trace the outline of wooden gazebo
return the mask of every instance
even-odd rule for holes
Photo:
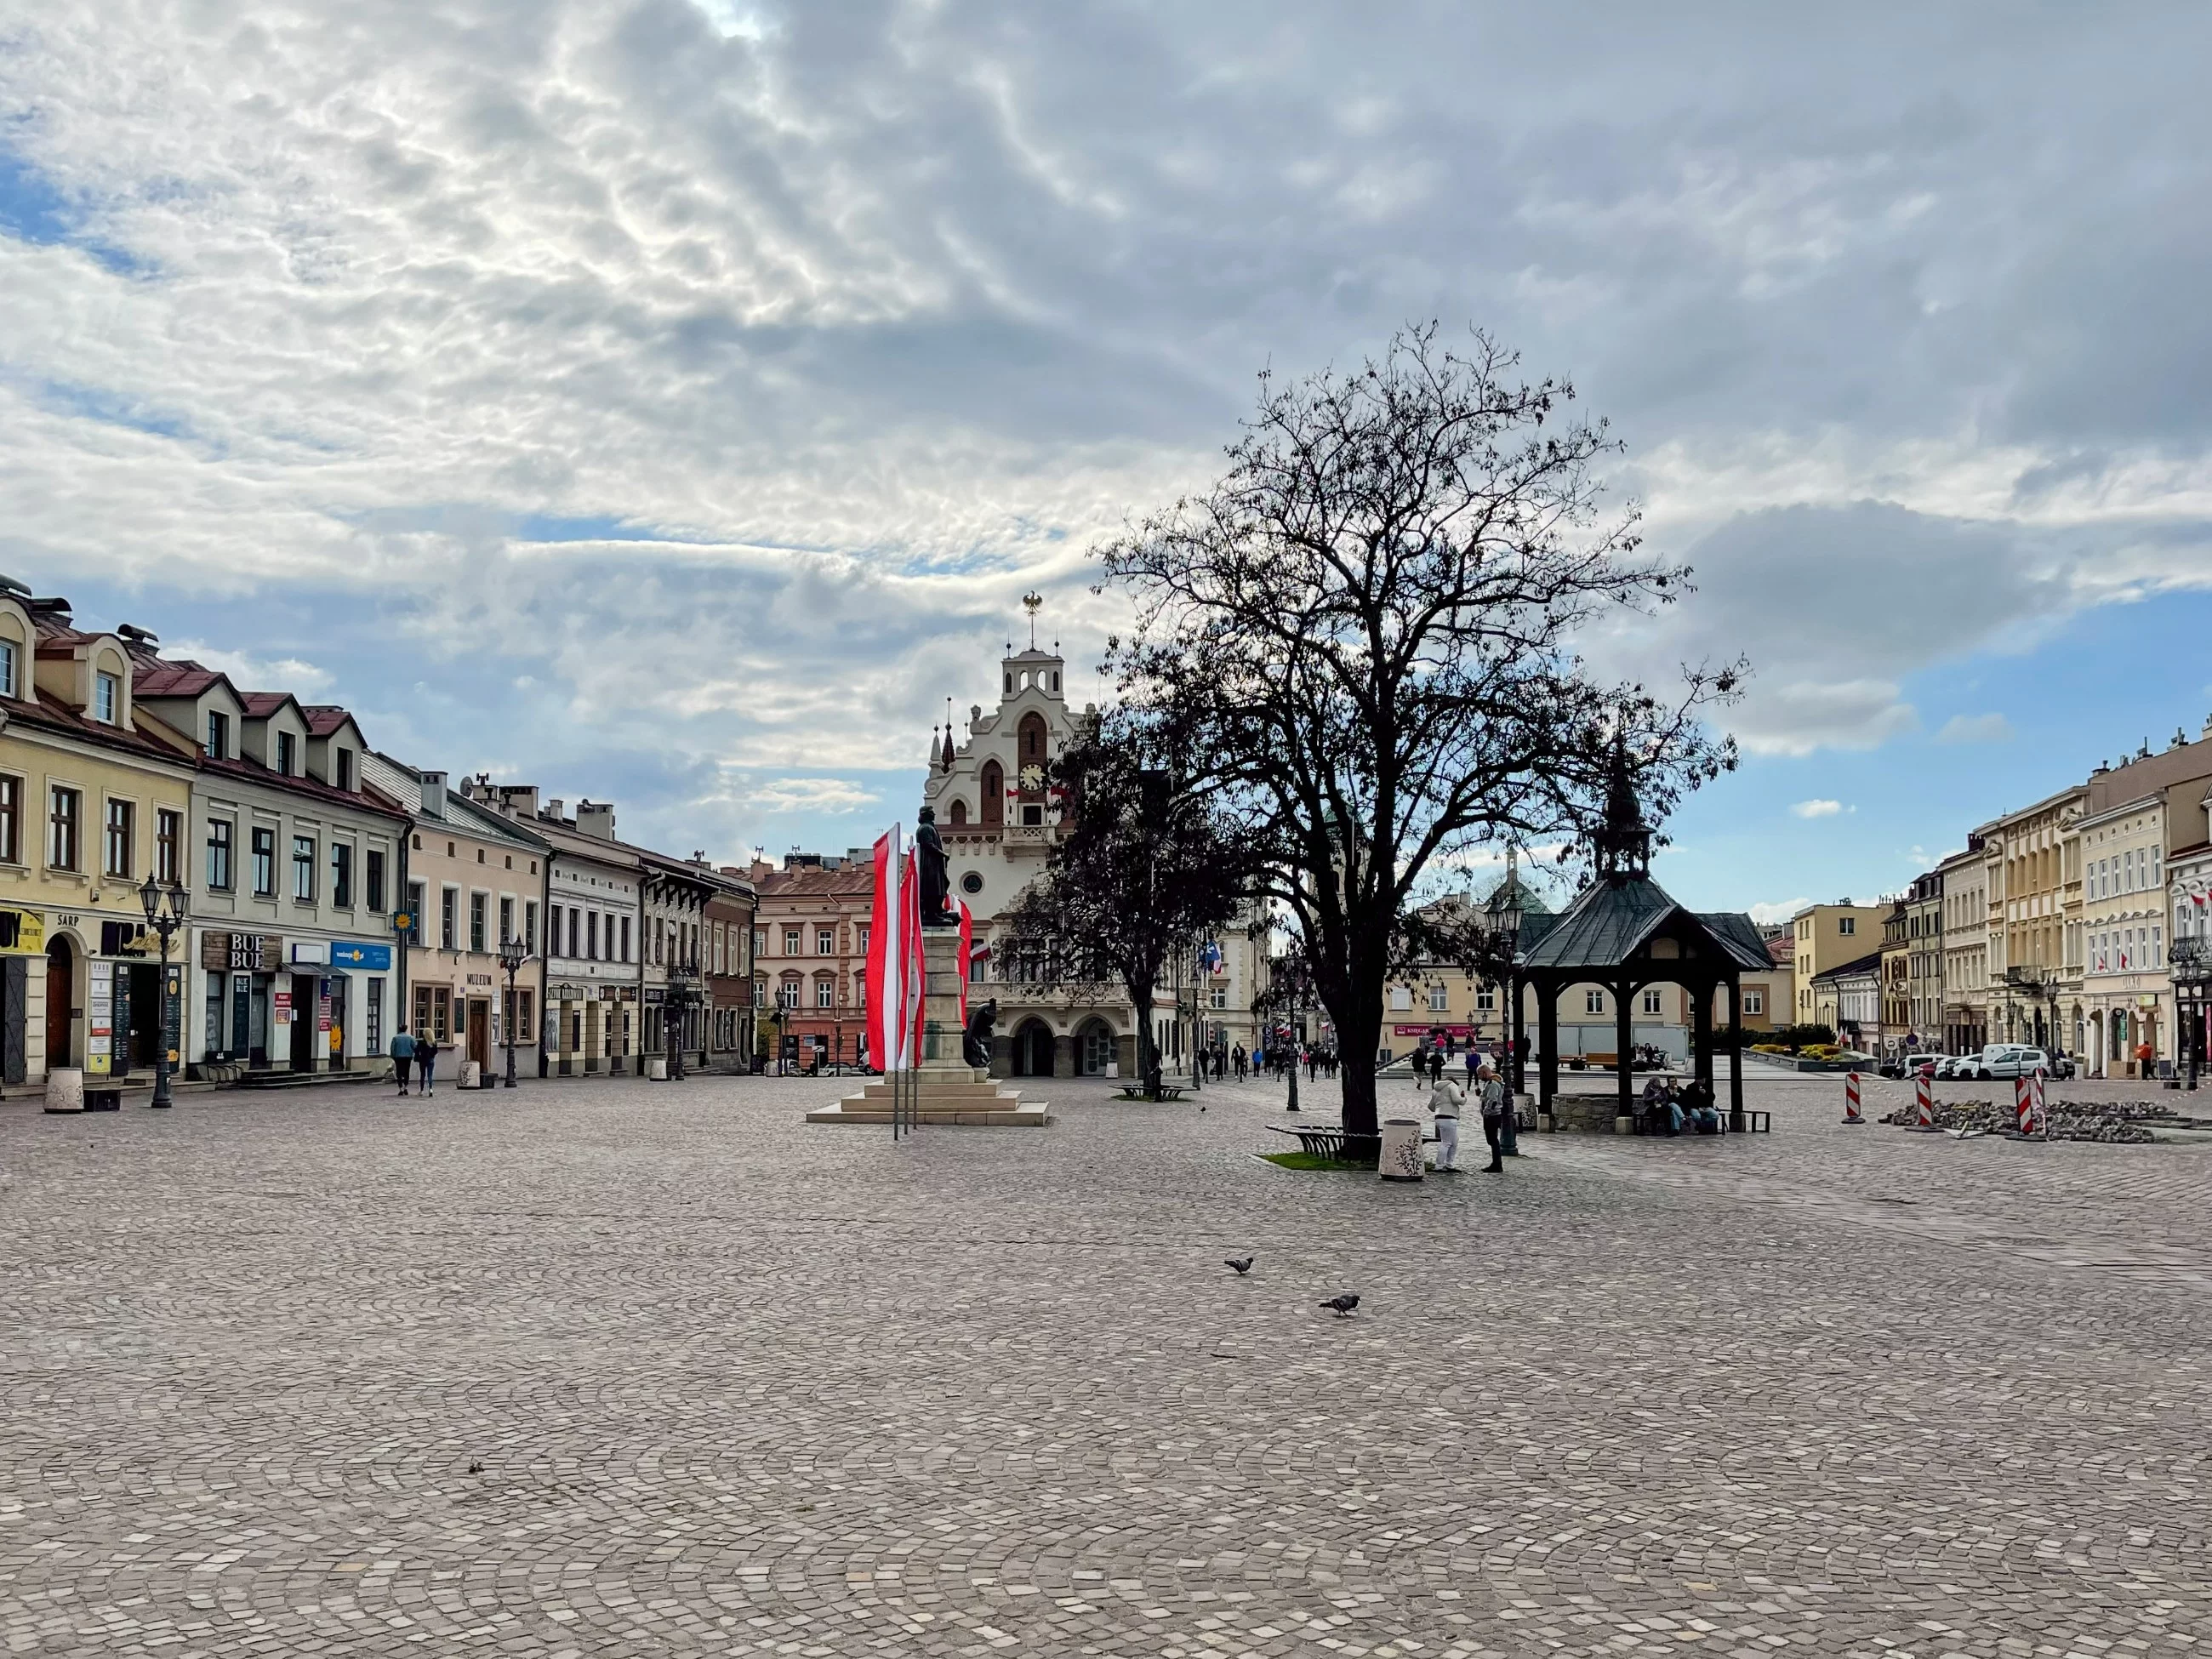
[[[1617,748],[1604,823],[1594,836],[1597,868],[1594,881],[1528,945],[1517,967],[1520,979],[1535,990],[1539,1013],[1540,1111],[1555,1123],[1559,1093],[1558,1000],[1575,984],[1598,984],[1612,996],[1617,1030],[1618,1097],[1614,1113],[1617,1127],[1634,1113],[1632,998],[1649,984],[1674,982],[1689,993],[1692,1007],[1692,1052],[1694,1073],[1711,1091],[1714,1086],[1712,1006],[1717,991],[1725,987],[1729,1026],[1741,1029],[1741,975],[1771,966],[1758,927],[1742,913],[1694,914],[1676,902],[1649,877],[1650,838],[1630,779],[1625,752]],[[1729,1097],[1729,1128],[1740,1133],[1746,1127],[1741,1052],[1732,1054]]]

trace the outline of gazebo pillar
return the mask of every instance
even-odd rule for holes
[[[1732,972],[1728,978],[1729,1026],[1737,1037],[1731,1048],[1729,1128],[1730,1133],[1742,1133],[1747,1129],[1743,1097],[1741,988],[1739,976]]]
[[[1713,1060],[1712,1000],[1717,986],[1710,982],[1688,988],[1692,1006],[1691,1035],[1693,1078],[1705,1085],[1709,1092],[1713,1091],[1716,1078]]]
[[[1614,1128],[1617,1135],[1632,1133],[1634,1102],[1631,1062],[1632,1029],[1630,1000],[1632,994],[1629,979],[1625,975],[1615,982],[1616,1022],[1617,1109]]]
[[[1538,997],[1540,1113],[1540,1128],[1549,1132],[1556,1128],[1554,1103],[1558,1091],[1558,1044],[1556,991],[1548,980],[1533,982]]]

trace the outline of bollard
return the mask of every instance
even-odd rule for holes
[[[1925,1129],[1936,1127],[1931,1078],[1926,1072],[1917,1073],[1916,1089],[1917,1119],[1916,1127]]]
[[[1847,1073],[1845,1085],[1845,1115],[1842,1121],[1846,1126],[1861,1125],[1865,1122],[1861,1112],[1861,1075],[1855,1072]]]
[[[2031,1099],[2035,1133],[2044,1138],[2048,1139],[2048,1120],[2045,1088],[2047,1074],[2039,1069],[2033,1076]]]
[[[2034,1128],[2034,1110],[2033,1102],[2033,1085],[2031,1078],[2022,1076],[2015,1079],[2015,1111],[2017,1133],[2024,1137],[2032,1135]]]

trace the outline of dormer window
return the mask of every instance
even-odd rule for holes
[[[332,751],[332,774],[331,781],[335,788],[350,793],[354,787],[352,775],[352,756],[349,750],[341,748],[334,748]]]
[[[118,675],[106,671],[95,673],[93,707],[94,718],[102,724],[118,725],[121,703],[121,680]]]
[[[11,641],[0,641],[0,696],[11,699],[18,697],[18,672],[19,656],[17,645]]]
[[[204,751],[207,757],[219,759],[227,758],[228,745],[228,716],[220,710],[210,710],[207,718],[207,729]]]
[[[293,733],[281,732],[276,734],[276,763],[275,769],[284,775],[290,776],[296,775],[296,738]]]

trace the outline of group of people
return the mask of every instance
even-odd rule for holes
[[[1648,1080],[1638,1100],[1643,1133],[1675,1136],[1682,1133],[1716,1134],[1724,1133],[1725,1123],[1710,1085],[1694,1077],[1686,1086],[1669,1079],[1653,1078]]]
[[[1225,1055],[1216,1050],[1212,1058],[1213,1076],[1222,1077],[1225,1066],[1239,1082],[1265,1073],[1280,1081],[1288,1069],[1303,1065],[1310,1082],[1322,1077],[1336,1079],[1340,1060],[1333,1048],[1294,1046],[1269,1048],[1256,1044],[1249,1053],[1241,1043],[1233,1046]]]
[[[441,1047],[430,1036],[411,1036],[403,1023],[391,1040],[388,1051],[393,1062],[398,1094],[404,1097],[409,1092],[410,1068],[417,1078],[416,1094],[426,1096],[434,1092],[434,1073]]]
[[[1420,1055],[1416,1056],[1417,1083],[1425,1070],[1429,1108],[1434,1118],[1437,1141],[1436,1169],[1439,1173],[1462,1173],[1457,1163],[1459,1122],[1462,1109],[1472,1099],[1479,1112],[1491,1160],[1482,1172],[1503,1173],[1504,1158],[1517,1157],[1517,1111],[1498,1068],[1471,1048],[1467,1055],[1469,1085],[1464,1089],[1447,1074],[1442,1049],[1428,1051],[1425,1066]]]

